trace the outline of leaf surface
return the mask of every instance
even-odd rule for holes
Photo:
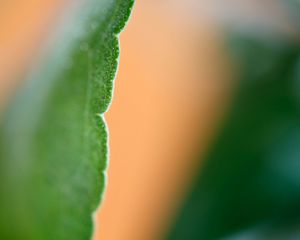
[[[51,38],[39,61],[29,74],[24,85],[1,118],[0,137],[0,207],[0,239],[24,240],[86,240],[91,238],[93,230],[93,220],[92,215],[98,205],[105,186],[105,172],[107,164],[107,131],[103,116],[110,103],[113,89],[113,82],[117,68],[119,52],[118,35],[123,28],[129,16],[134,0],[91,0],[83,1],[77,0],[70,3]]]

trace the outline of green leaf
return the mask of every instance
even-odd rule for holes
[[[105,172],[107,164],[107,131],[103,116],[110,103],[113,89],[113,82],[117,68],[119,55],[118,34],[123,28],[129,16],[134,0],[88,0],[86,1],[73,1],[68,5],[64,15],[35,68],[31,71],[25,84],[1,118],[0,139],[0,239],[21,240],[86,240],[91,238],[93,231],[93,214],[98,205],[105,187]]]
[[[232,42],[237,64],[240,68],[240,78],[231,107],[225,118],[221,130],[206,157],[204,165],[194,186],[192,191],[179,215],[169,239],[175,240],[194,240],[229,239],[288,239],[292,236],[299,236],[293,239],[299,239],[300,209],[300,83],[300,49],[298,45],[285,41],[281,41],[270,36],[270,38],[237,38]]]

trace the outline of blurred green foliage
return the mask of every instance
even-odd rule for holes
[[[107,161],[107,131],[102,115],[106,110],[111,100],[113,81],[118,63],[119,49],[117,36],[127,21],[134,0],[90,0],[86,1],[72,1],[61,20],[57,30],[48,43],[48,47],[28,77],[25,84],[7,110],[1,117],[0,140],[0,240],[86,240],[91,238],[93,230],[93,214],[99,203],[105,184],[105,172]]]
[[[258,37],[248,35],[244,37],[235,35],[230,42],[230,49],[233,54],[233,61],[239,70],[239,78],[232,103],[215,140],[208,152],[198,178],[180,213],[171,233],[168,239],[176,240],[251,239],[300,239],[300,45],[287,40],[280,39],[273,36]]]

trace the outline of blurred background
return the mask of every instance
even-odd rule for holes
[[[109,128],[110,158],[107,189],[103,203],[98,212],[94,239],[114,240],[209,239],[299,239],[300,195],[300,153],[299,34],[299,11],[297,1],[255,0],[216,0],[207,2],[201,0],[169,1],[137,0],[130,21],[121,36],[121,53],[119,70],[117,75],[112,105],[105,115]],[[19,80],[37,54],[50,29],[54,27],[56,18],[68,5],[68,1],[32,0],[21,1],[14,0],[0,2],[0,109],[4,108],[12,94],[22,84]]]

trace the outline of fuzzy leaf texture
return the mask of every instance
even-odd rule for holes
[[[84,240],[91,239],[93,232],[93,214],[99,204],[105,185],[105,171],[107,163],[107,134],[106,127],[102,114],[106,111],[111,100],[114,79],[117,68],[119,52],[118,35],[123,28],[129,16],[134,0],[75,0],[70,4],[38,63],[28,76],[23,87],[1,117],[0,140],[0,239],[21,240]]]

